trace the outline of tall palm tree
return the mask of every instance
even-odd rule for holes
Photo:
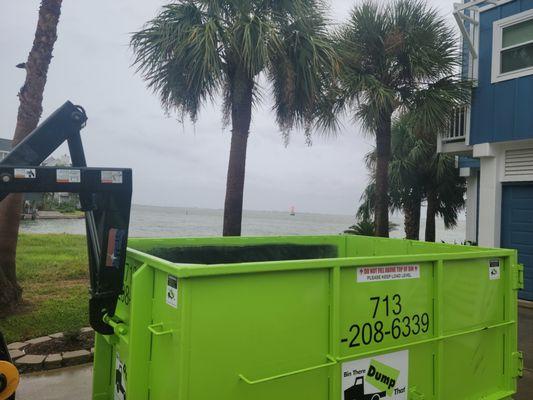
[[[423,169],[419,168],[420,163],[426,163],[426,158],[432,158],[433,156],[428,148],[426,141],[412,134],[407,116],[403,115],[393,121],[391,132],[391,158],[389,166],[389,208],[391,212],[402,211],[404,216],[404,231],[407,239],[418,240],[420,227],[421,205],[425,196],[423,182]],[[372,218],[374,214],[376,194],[375,174],[376,166],[376,152],[372,151],[366,155],[365,162],[367,169],[371,171],[370,181],[361,197],[362,202],[357,212],[358,218]]]
[[[412,124],[413,119],[410,115],[406,114],[394,120],[392,127],[392,155],[389,167],[389,207],[392,211],[401,210],[404,215],[404,226],[407,239],[418,240],[420,235],[419,229],[420,225],[422,202],[427,201],[425,241],[435,241],[435,221],[437,216],[442,216],[447,229],[454,227],[457,223],[459,211],[464,208],[465,202],[466,181],[460,177],[455,164],[455,157],[443,154],[438,154],[436,150],[436,136],[428,134],[424,135],[417,133]],[[358,213],[360,217],[372,218],[368,210],[372,210],[377,195],[375,191],[375,180],[376,156],[374,151],[367,155],[367,167],[372,171],[371,180],[364,192]]]
[[[425,118],[437,114],[444,120],[450,116],[438,108],[443,101],[454,103],[465,96],[459,80],[454,75],[459,61],[457,43],[453,31],[442,16],[422,0],[396,0],[384,5],[377,1],[366,0],[352,10],[349,21],[338,32],[338,49],[342,63],[337,96],[337,108],[347,107],[362,124],[376,138],[375,208],[376,236],[388,236],[389,180],[389,164],[391,157],[391,132],[393,117],[396,111],[420,108]],[[457,88],[450,98],[442,88]],[[324,119],[328,122],[329,114]]]
[[[163,11],[143,29],[133,35],[131,42],[136,57],[135,64],[150,88],[158,94],[164,107],[177,110],[195,121],[203,103],[221,93],[224,100],[223,113],[226,121],[231,120],[231,144],[227,178],[223,234],[229,236],[241,235],[241,228],[246,152],[253,106],[259,98],[258,78],[263,75],[271,83],[278,123],[284,133],[298,126],[309,128],[326,80],[335,66],[335,53],[328,38],[322,0],[271,1],[267,0],[180,0],[164,7]]]
[[[16,66],[26,70],[26,79],[18,95],[20,103],[18,111],[17,121],[13,141],[13,146],[18,143],[37,127],[42,113],[42,103],[44,90],[47,79],[47,73],[52,57],[53,48],[57,38],[57,30],[61,9],[62,0],[42,0],[40,5],[38,21],[32,48],[26,62]],[[21,299],[22,291],[16,280],[16,252],[20,219],[22,206],[22,194],[12,194],[0,203],[0,310],[10,311]]]

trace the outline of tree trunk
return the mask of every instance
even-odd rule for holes
[[[231,104],[232,132],[230,154],[228,168],[224,215],[223,236],[240,236],[241,232],[243,203],[243,196],[245,177],[245,172],[247,145],[251,120],[253,89],[254,84],[253,79],[247,77],[246,72],[238,68],[234,73],[230,73],[231,85]]]
[[[433,189],[429,189],[427,193],[427,214],[426,218],[425,241],[428,242],[435,242],[436,238],[436,218],[438,207],[438,202],[437,193]]]
[[[412,240],[419,240],[420,230],[421,204],[421,200],[419,196],[414,196],[403,206],[404,216],[404,226],[406,238]]]
[[[376,133],[376,188],[375,211],[375,235],[382,237],[389,237],[389,165],[391,157],[391,114],[382,117]]]
[[[37,127],[42,113],[42,104],[43,94],[47,78],[47,73],[52,57],[53,48],[57,38],[57,29],[61,8],[62,0],[42,0],[39,12],[39,16],[33,45],[25,64],[26,74],[25,82],[18,95],[20,103],[18,111],[17,122],[14,135],[13,145],[17,144]],[[16,280],[16,249],[18,238],[19,223],[23,198],[21,194],[12,194],[0,203],[0,311],[9,312],[21,299],[22,291]]]

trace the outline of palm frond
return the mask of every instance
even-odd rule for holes
[[[159,96],[164,107],[168,109],[175,108],[194,119],[196,119],[200,106],[205,99],[212,98],[221,85],[223,74],[223,61],[220,54],[220,29],[217,19],[207,15],[193,1],[165,6],[162,12],[145,26],[141,31],[134,33],[131,39],[131,44],[135,55],[134,64],[152,90]]]
[[[131,44],[135,55],[134,64],[151,89],[158,95],[166,110],[175,109],[195,120],[203,103],[222,91],[224,103],[222,107],[225,123],[229,120],[231,105],[236,100],[233,91],[237,80],[245,80],[253,92],[252,105],[260,99],[261,91],[257,85],[258,77],[264,72],[272,84],[277,122],[285,133],[295,127],[305,127],[309,136],[310,129],[318,125],[316,115],[324,104],[320,102],[332,77],[338,72],[338,61],[327,28],[328,22],[325,16],[325,3],[320,0],[179,0],[167,6],[141,30],[132,35]]]
[[[280,33],[283,45],[282,50],[273,57],[268,69],[268,76],[272,84],[272,91],[275,102],[274,107],[277,117],[277,121],[283,132],[287,133],[295,127],[309,128],[316,119],[317,110],[324,105],[323,100],[327,95],[327,90],[331,77],[336,75],[338,64],[337,58],[331,41],[327,34],[326,21],[315,9],[308,9],[294,16],[292,23],[282,24]]]
[[[410,123],[415,131],[419,133],[423,132],[435,136],[445,130],[452,119],[454,110],[469,103],[471,96],[472,82],[451,76],[452,77],[445,77],[437,81],[415,91],[408,104]]]

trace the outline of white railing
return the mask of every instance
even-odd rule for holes
[[[442,136],[443,142],[447,142],[464,141],[467,136],[469,114],[470,110],[469,106],[464,106],[455,109],[448,127]]]

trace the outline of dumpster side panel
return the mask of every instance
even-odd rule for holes
[[[447,334],[459,331],[464,331],[472,328],[492,325],[506,321],[505,304],[504,304],[508,273],[504,260],[500,258],[482,259],[450,261],[444,261],[443,285],[442,298],[443,310],[441,317],[443,333]],[[491,264],[494,264],[493,271],[495,275],[491,277]]]
[[[189,290],[184,280],[178,280],[175,275],[156,269],[155,274],[153,297],[153,310],[151,330],[150,379],[150,387],[151,399],[179,399],[184,398],[183,393],[188,379],[186,365],[189,361],[189,355],[185,350],[184,331],[189,330],[189,324],[186,318],[189,314],[190,300],[187,294]]]
[[[474,399],[488,398],[496,393],[505,391],[506,383],[504,365],[504,351],[505,329],[500,328],[487,331],[448,339],[443,344],[441,355],[442,359],[441,384],[441,398]]]
[[[190,279],[184,284],[189,285],[190,317],[186,340],[189,360],[187,393],[183,399],[207,400],[212,398],[239,400],[296,399],[323,400],[329,397],[329,368],[325,366],[308,372],[296,372],[332,363],[328,358],[330,309],[329,304],[330,270],[324,269],[279,272]],[[278,379],[273,377],[294,372],[290,377]]]
[[[366,380],[373,373],[369,367],[377,361],[396,370],[395,381],[395,399],[406,399],[412,397],[402,397],[405,386],[413,398],[434,399],[507,399],[515,391],[516,365],[512,355],[516,350],[516,292],[513,288],[513,277],[516,272],[515,263],[507,251],[501,251],[505,256],[490,258],[467,258],[460,260],[439,260],[421,263],[383,264],[362,265],[342,268],[340,273],[339,350],[341,365],[341,390],[350,398],[357,399],[357,390],[372,391],[375,387],[367,385]],[[356,383],[365,379],[365,386],[358,389]],[[401,274],[405,270],[413,272]]]
[[[473,246],[453,245],[442,243],[431,243],[412,240],[394,239],[370,237],[351,235],[345,235],[346,245],[346,257],[353,257],[386,256],[414,254],[436,254],[459,253],[468,253],[489,250]]]
[[[443,342],[440,354],[442,373],[440,374],[442,398],[507,398],[516,388],[517,368],[513,360],[513,354],[516,350],[517,327],[515,278],[516,268],[516,256],[508,256],[467,260],[444,261],[442,272],[442,292],[440,320],[441,334],[448,338]]]
[[[434,319],[433,310],[434,295],[433,264],[428,262],[409,265],[362,266],[342,269],[341,276],[340,333],[341,337],[339,343],[342,358],[348,356],[362,352],[366,353],[390,347],[403,345],[416,341],[427,339],[433,336]],[[410,278],[393,279],[389,280],[386,272],[380,273],[380,270],[386,271],[391,268],[414,269],[407,273]],[[366,276],[361,277],[361,271],[370,270]],[[402,272],[393,272],[391,276]]]
[[[346,241],[346,257],[367,257],[379,255],[387,255],[408,254],[409,241],[404,240],[386,239],[371,237],[352,235],[345,235],[344,237]]]
[[[115,363],[119,360],[123,363],[124,375],[126,382],[125,387],[128,399],[133,400],[139,400],[148,398],[149,392],[149,367],[151,340],[150,333],[147,328],[152,321],[153,317],[152,303],[151,299],[153,296],[154,269],[146,264],[144,264],[138,268],[132,268],[133,273],[130,299],[124,301],[129,301],[132,312],[130,316],[130,323],[126,335],[118,334],[119,342],[117,349],[124,350],[124,347],[128,347],[127,359],[123,358],[121,354],[115,354]],[[117,389],[117,385],[115,385],[115,392]]]
[[[424,263],[402,264],[362,265],[355,267],[349,267],[341,269],[340,293],[339,332],[338,344],[341,363],[339,374],[341,379],[339,398],[343,392],[347,400],[357,400],[355,383],[359,380],[365,382],[372,373],[370,366],[377,361],[394,369],[396,373],[388,398],[407,399],[408,391],[425,395],[429,400],[435,391],[434,378],[436,344],[431,341],[435,334],[435,319],[434,310],[435,288],[434,273],[435,263],[425,262]],[[366,383],[361,389],[367,394],[380,391]]]
[[[125,398],[116,393],[118,371],[124,376],[128,399],[175,400],[294,400],[353,400],[382,398],[388,400],[437,400],[510,399],[516,388],[518,369],[516,334],[518,275],[516,265],[516,254],[508,251],[371,238],[338,236],[334,237],[133,240],[148,253],[151,246],[199,246],[285,243],[338,245],[339,255],[353,258],[219,265],[178,265],[132,252],[128,260],[133,272],[126,275],[125,292],[117,309],[116,323],[127,329],[105,338],[97,337],[95,361],[95,400],[115,400]]]
[[[95,349],[93,375],[93,381],[92,400],[105,400],[112,399],[112,387],[114,375],[112,373],[113,360],[112,362],[113,346],[101,335],[97,333],[95,335]]]
[[[124,281],[124,291],[119,300],[113,321],[118,324],[113,335],[105,336],[97,334],[96,338],[93,380],[93,400],[111,399],[118,400],[127,398],[133,400],[147,399],[148,393],[148,377],[150,349],[150,335],[147,329],[152,320],[153,268],[131,259],[127,259]]]

